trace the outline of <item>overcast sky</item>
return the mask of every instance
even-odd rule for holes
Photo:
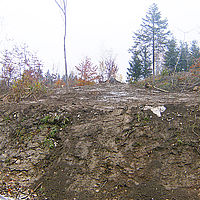
[[[151,4],[156,3],[163,17],[168,19],[169,28],[178,40],[183,40],[187,41],[196,40],[200,41],[200,11],[199,13],[200,4],[200,0],[109,0],[68,0],[67,29],[67,52],[69,71],[74,70],[74,66],[78,64],[86,56],[91,57],[94,63],[98,64],[98,60],[109,51],[112,51],[120,68],[120,72],[126,77],[126,71],[130,57],[128,50],[132,44],[132,38],[133,32],[137,31]],[[20,43],[27,43],[31,50],[37,51],[39,57],[46,65],[46,69],[53,69],[63,74],[64,73],[63,56],[63,21],[59,9],[53,0],[0,0],[0,50],[11,44]]]

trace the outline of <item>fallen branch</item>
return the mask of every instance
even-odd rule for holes
[[[33,96],[33,92],[29,92],[26,96],[21,97],[21,99],[25,99],[31,96],[32,94]]]
[[[33,191],[36,192],[37,189],[41,186],[43,182],[40,182],[34,189]]]
[[[145,86],[145,88],[155,89],[160,91],[163,92],[168,93],[169,91],[159,88],[150,84],[151,83],[146,83]]]
[[[164,92],[168,93],[169,91],[163,89],[153,86],[153,88],[162,92]]]

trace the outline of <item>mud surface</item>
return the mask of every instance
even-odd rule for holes
[[[57,90],[37,102],[28,101],[19,103],[0,103],[0,120],[1,136],[0,147],[1,151],[0,156],[1,171],[0,176],[0,194],[17,198],[22,194],[32,199],[69,200],[87,200],[104,199],[112,200],[116,199],[141,200],[200,200],[200,98],[198,93],[164,93],[159,91],[135,88],[125,84],[111,85],[103,85],[72,88],[67,94],[64,89]],[[159,106],[163,106],[165,110],[159,111]]]

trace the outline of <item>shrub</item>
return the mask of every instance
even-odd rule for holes
[[[15,81],[14,82],[11,88],[11,99],[18,102],[29,97],[33,97],[36,101],[38,96],[39,97],[42,94],[46,93],[46,89],[39,77],[40,77],[37,71],[34,72],[33,70],[25,70],[22,76],[22,78]]]

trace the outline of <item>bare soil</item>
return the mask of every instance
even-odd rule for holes
[[[10,103],[0,102],[0,163],[1,167],[0,176],[0,195],[10,196],[20,200],[20,194],[26,195],[27,199],[72,200],[98,200],[102,199],[115,200],[200,200],[200,97],[198,92],[166,93],[156,90],[143,89],[123,84],[102,84],[100,85],[71,88],[69,92],[59,88],[37,101],[26,101],[18,103]],[[161,113],[161,118],[149,109],[145,110],[146,106],[156,107],[163,106],[167,109]]]

